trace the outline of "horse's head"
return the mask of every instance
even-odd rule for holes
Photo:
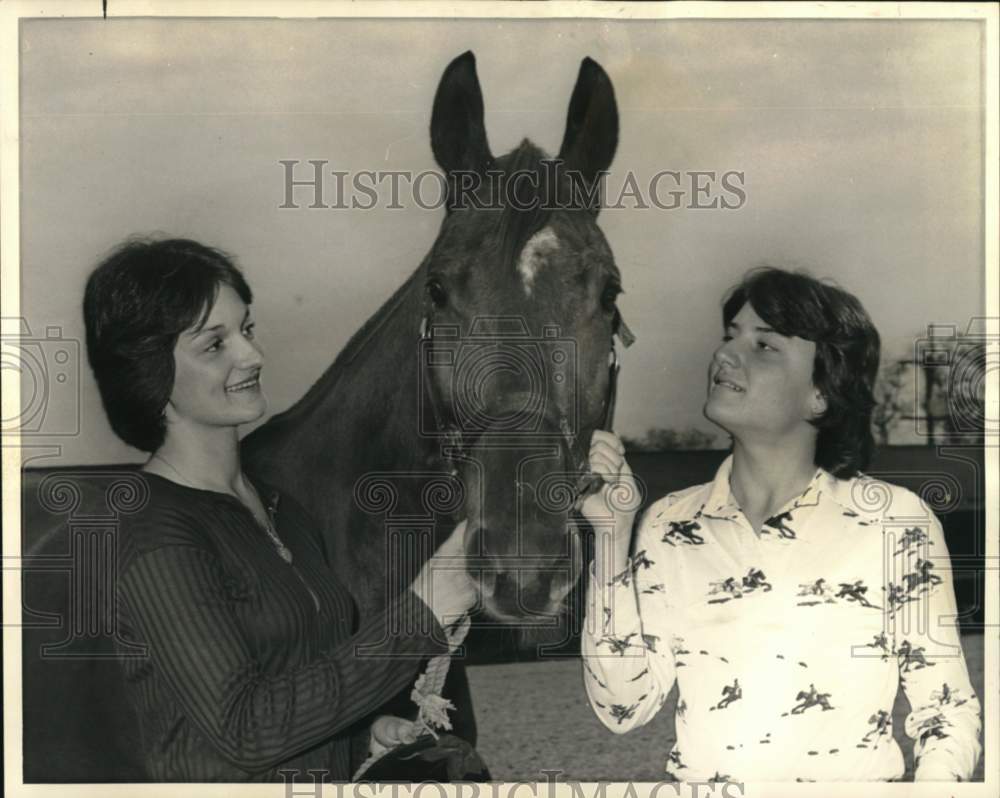
[[[445,453],[464,483],[470,570],[480,583],[486,609],[496,617],[510,620],[555,613],[580,573],[581,547],[572,507],[584,489],[595,487],[585,474],[592,431],[609,424],[617,363],[612,339],[617,332],[629,343],[616,303],[622,280],[608,244],[596,223],[601,175],[611,162],[617,143],[618,117],[612,84],[603,69],[589,58],[583,61],[570,104],[565,136],[557,159],[549,159],[527,140],[506,156],[495,158],[489,150],[484,125],[483,100],[471,51],[454,60],[444,73],[435,98],[431,129],[434,156],[448,177],[448,215],[422,270],[425,284],[421,393],[436,432],[444,437]]]

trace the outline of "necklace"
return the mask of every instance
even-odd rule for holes
[[[265,506],[255,486],[248,480],[246,480],[261,506],[265,508],[265,517],[262,519],[254,514],[275,547],[278,553],[286,563],[291,564],[293,558],[291,550],[285,545],[278,535],[274,525],[273,516],[273,508],[269,506]]]
[[[267,535],[282,559],[288,564],[292,564],[292,552],[279,537],[275,528],[271,514],[271,508],[265,506],[256,488],[249,479],[245,479],[246,484],[250,486],[260,506],[265,508],[265,513],[262,517],[251,508],[247,507],[254,519]],[[203,490],[186,477],[182,472],[158,453],[154,453],[151,459],[158,459],[180,478],[185,485],[196,489]]]

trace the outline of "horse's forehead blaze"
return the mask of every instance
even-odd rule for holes
[[[525,244],[520,254],[517,265],[517,272],[521,275],[522,285],[526,296],[531,296],[535,277],[538,271],[547,261],[549,255],[559,250],[561,242],[551,226],[546,226],[534,234]]]

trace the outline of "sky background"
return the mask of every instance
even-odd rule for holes
[[[929,323],[965,326],[984,313],[981,29],[976,23],[931,21],[275,20],[111,20],[23,20],[21,28],[21,311],[46,356],[79,340],[80,360],[49,393],[45,429],[80,431],[69,437],[35,439],[58,444],[60,454],[35,465],[132,461],[143,458],[113,437],[83,353],[82,292],[86,276],[103,253],[130,234],[159,232],[201,240],[235,253],[254,291],[258,333],[268,355],[263,379],[274,413],[289,407],[327,367],[350,336],[418,265],[436,237],[444,212],[408,204],[403,210],[278,209],[284,198],[283,159],[325,159],[330,170],[434,170],[428,131],[433,94],[446,63],[469,48],[476,52],[491,150],[502,155],[526,136],[553,154],[561,142],[569,98],[582,57],[591,55],[609,72],[617,95],[622,133],[608,185],[619,186],[629,170],[644,184],[660,170],[742,170],[747,201],[741,210],[604,210],[598,218],[623,274],[626,292],[619,304],[638,340],[623,356],[616,431],[637,437],[650,427],[715,429],[701,416],[707,363],[720,337],[719,300],[750,266],[767,262],[829,277],[861,298],[882,334],[886,356],[903,357]]]

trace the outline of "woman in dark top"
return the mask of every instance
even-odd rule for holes
[[[328,568],[314,521],[291,499],[242,473],[237,426],[260,419],[267,407],[259,382],[263,359],[253,334],[250,288],[228,256],[190,240],[129,241],[104,260],[88,280],[84,301],[88,354],[112,428],[125,442],[152,454],[142,470],[148,478],[149,502],[122,524],[119,545],[118,615],[123,637],[147,646],[146,657],[122,659],[132,700],[138,714],[150,777],[158,781],[312,781],[312,770],[324,781],[347,781],[351,775],[351,734],[416,676],[420,658],[447,650],[440,620],[458,617],[475,601],[470,580],[452,566],[461,553],[462,523],[438,554],[449,557],[451,569],[435,569],[433,598],[424,586],[435,560],[393,606],[355,631],[353,601]],[[403,720],[379,718],[371,731],[381,745],[405,741],[413,732]],[[379,646],[379,656],[364,657],[365,645]]]

